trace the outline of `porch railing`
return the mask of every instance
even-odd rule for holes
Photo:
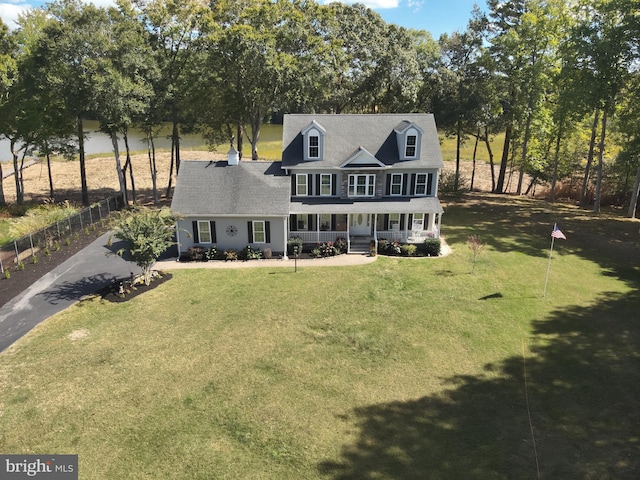
[[[376,231],[377,240],[385,239],[391,241],[396,241],[404,243],[420,243],[429,238],[437,238],[437,231],[422,231],[400,230],[390,230],[386,231]],[[347,231],[294,231],[289,233],[289,239],[297,237],[301,239],[303,243],[321,243],[334,242],[339,237],[349,240]]]

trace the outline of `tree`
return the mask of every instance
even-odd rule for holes
[[[6,133],[6,123],[10,116],[7,111],[6,107],[10,88],[13,83],[16,72],[16,64],[14,56],[15,52],[15,44],[7,27],[0,18],[0,137]],[[2,166],[0,162],[0,206],[6,205],[3,184]]]
[[[128,255],[134,263],[141,268],[145,285],[150,285],[152,278],[152,268],[162,253],[175,244],[174,240],[176,219],[169,208],[155,209],[138,208],[131,210],[118,212],[113,224],[113,236],[126,242],[127,246],[115,252],[121,256]]]

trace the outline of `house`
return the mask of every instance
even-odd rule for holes
[[[248,245],[261,249],[270,248],[274,254],[285,253],[288,239],[299,236],[305,244],[335,241],[338,237],[346,240],[350,251],[368,250],[370,242],[385,239],[408,243],[421,243],[427,238],[438,238],[443,210],[437,197],[439,173],[443,165],[434,117],[430,114],[313,115],[293,114],[284,116],[282,162],[237,161],[237,152],[232,148],[227,162],[182,161],[171,208],[183,218],[178,223],[180,250],[184,251],[192,245],[216,245],[220,249],[241,249]]]

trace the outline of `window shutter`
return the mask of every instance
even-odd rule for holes
[[[293,174],[291,176],[291,195],[296,197],[297,193],[296,176],[297,175]]]
[[[427,195],[432,195],[432,191],[433,175],[434,174],[430,173],[428,174],[427,183]]]
[[[428,230],[429,220],[429,214],[427,213],[425,213],[423,219],[423,230]]]
[[[308,231],[311,231],[315,229],[314,225],[314,221],[315,215],[311,214],[308,214],[307,223]]]
[[[297,231],[297,215],[295,214],[291,214],[290,217],[290,226],[289,224],[290,231]]]
[[[266,243],[270,243],[271,239],[270,238],[270,221],[265,221],[265,239]]]
[[[415,195],[415,191],[416,175],[414,172],[411,176],[410,189],[410,194],[411,196]]]
[[[312,174],[308,174],[307,177],[307,195],[310,196],[313,194],[313,179],[314,175]]]
[[[248,226],[248,241],[249,243],[253,243],[253,236],[252,221],[249,221],[247,222]]]
[[[387,174],[386,176],[386,180],[385,195],[388,196],[390,195],[391,185],[391,174]]]
[[[337,192],[337,176],[336,174],[332,174],[332,195],[335,196]]]
[[[217,243],[216,231],[215,226],[215,221],[210,221],[210,228],[211,242],[213,243]]]
[[[194,244],[200,243],[199,242],[199,236],[198,223],[197,221],[193,221],[192,224],[193,230],[193,234]]]
[[[315,182],[316,186],[315,191],[315,195],[320,195],[321,191],[321,185],[320,187],[321,179],[321,174],[316,174],[314,175],[316,180]]]
[[[383,230],[389,230],[389,214],[384,214],[384,225]]]
[[[413,214],[409,214],[408,219],[408,229],[411,230],[413,229]]]
[[[399,228],[400,230],[404,230],[406,229],[405,216],[406,218],[405,214],[401,214],[400,217],[400,221]]]
[[[403,174],[403,190],[402,195],[406,196],[408,193],[409,175],[407,174]]]
[[[332,231],[335,231],[336,229],[336,216],[337,215],[333,214],[331,216],[331,227],[330,227]]]

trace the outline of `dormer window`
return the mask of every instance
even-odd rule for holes
[[[301,131],[303,138],[303,160],[308,161],[323,160],[324,154],[324,138],[325,132],[324,128],[314,121]]]
[[[309,151],[308,156],[310,159],[314,159],[319,158],[319,136],[315,135],[309,137]]]
[[[421,154],[420,149],[423,130],[413,123],[407,121],[403,121],[395,128],[398,150],[399,161],[419,159]]]
[[[405,156],[405,157],[409,158],[413,158],[416,156],[416,152],[417,136],[415,135],[407,135],[406,139]]]

